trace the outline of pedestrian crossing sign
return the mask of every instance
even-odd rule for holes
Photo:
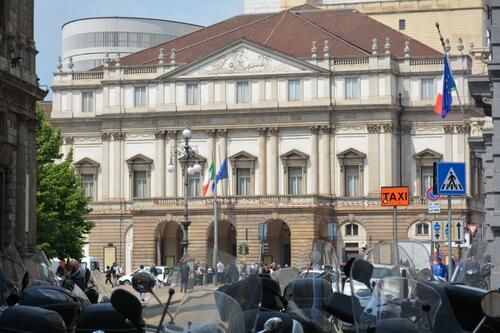
[[[436,165],[437,187],[436,185],[437,194],[441,195],[458,196],[466,196],[466,186],[465,163],[459,163],[455,162],[451,163],[447,162],[441,162]]]

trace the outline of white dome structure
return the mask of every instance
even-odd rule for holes
[[[99,66],[103,64],[107,54],[112,59],[125,56],[203,28],[202,26],[187,23],[165,20],[147,18],[125,17],[97,17],[79,19],[65,23],[62,27],[62,61],[65,68],[72,60],[74,71],[85,71]]]

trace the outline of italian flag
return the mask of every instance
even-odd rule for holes
[[[213,162],[212,162],[205,172],[203,186],[203,195],[206,196],[206,194],[209,188],[211,179],[212,181],[215,180],[215,170]]]

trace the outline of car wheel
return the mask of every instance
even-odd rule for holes
[[[132,283],[128,280],[126,280],[122,283],[125,285],[129,285]]]

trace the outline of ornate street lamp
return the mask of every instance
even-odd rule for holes
[[[188,199],[189,181],[188,177],[200,172],[201,167],[196,160],[194,165],[190,166],[190,162],[198,151],[197,147],[189,144],[190,139],[192,134],[189,123],[185,123],[185,129],[181,132],[184,139],[184,143],[180,145],[172,147],[170,153],[170,162],[167,168],[169,173],[175,172],[175,165],[173,162],[178,157],[183,158],[184,168],[184,219],[181,223],[183,227],[183,239],[181,243],[183,251],[183,257],[186,257],[188,253],[188,229],[191,222],[189,221],[188,204]]]

